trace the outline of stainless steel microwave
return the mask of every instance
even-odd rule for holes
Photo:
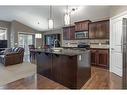
[[[75,38],[78,39],[88,38],[88,31],[84,31],[82,32],[76,32],[75,34]]]

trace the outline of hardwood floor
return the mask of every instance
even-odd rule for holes
[[[40,75],[38,75],[37,80],[37,88],[40,89],[68,89],[62,85],[51,80],[47,78]]]
[[[114,74],[109,72],[108,70],[95,67],[92,67],[92,72],[91,70],[92,74],[91,77],[87,82],[81,89],[121,89],[122,87],[122,79],[118,76]],[[60,84],[48,79],[49,78],[46,78],[40,75],[33,75],[33,76],[21,79],[14,82],[8,84],[4,86],[0,87],[2,89],[69,89],[65,87]]]
[[[26,78],[23,78],[21,79],[10,83],[1,87],[0,88],[1,89],[36,89],[36,75],[31,76]]]
[[[108,71],[108,70],[95,67],[92,67],[91,73],[92,73],[91,77],[87,82],[82,88],[83,89],[122,89],[122,78]]]

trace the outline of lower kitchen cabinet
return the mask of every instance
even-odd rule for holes
[[[77,69],[77,56],[70,56],[60,55],[54,54],[53,57],[53,67],[52,71],[53,75],[52,73],[53,77],[53,80],[60,83],[61,84],[67,87],[71,88],[76,87],[76,73],[75,73]]]
[[[108,50],[99,50],[98,53],[98,64],[96,65],[101,66],[106,68],[110,67],[108,66],[109,64],[109,55]]]
[[[91,65],[102,67],[108,69],[109,65],[109,50],[107,49],[91,49]]]
[[[97,50],[91,50],[91,63],[92,65],[96,65],[97,54]]]
[[[47,53],[38,53],[37,56],[37,73],[38,73],[48,78],[51,78],[52,80],[52,58],[51,54]],[[43,60],[43,61],[42,62],[42,60]]]
[[[91,72],[90,57],[90,50],[88,50],[84,52],[83,53],[74,55],[58,54],[53,53],[39,52],[37,50],[37,73],[46,77],[67,87],[71,89],[80,89],[88,80],[91,76]]]

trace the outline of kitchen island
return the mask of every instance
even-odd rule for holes
[[[69,49],[63,49],[59,51],[55,51],[51,49],[35,49],[34,52],[36,52],[37,64],[37,73],[46,77],[67,87],[71,89],[78,89],[82,87],[87,81],[90,78],[91,74],[90,56],[90,50],[81,50],[75,49],[77,50]]]

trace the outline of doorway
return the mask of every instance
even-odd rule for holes
[[[30,54],[29,49],[29,45],[36,43],[35,42],[35,35],[34,34],[20,33],[18,35],[18,45],[19,47],[23,47],[25,49],[24,56],[24,61],[30,62],[29,57],[29,52]]]

